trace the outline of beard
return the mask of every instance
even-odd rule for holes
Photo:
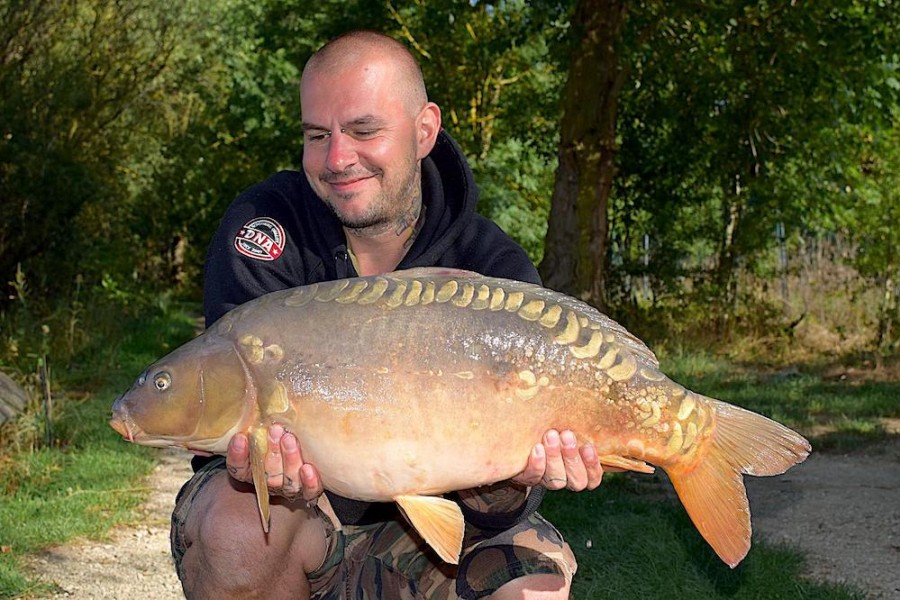
[[[393,228],[397,228],[399,224],[417,216],[421,205],[421,184],[420,167],[413,162],[406,171],[406,175],[399,181],[393,182],[384,180],[383,171],[373,171],[375,177],[380,177],[383,186],[371,199],[363,212],[351,215],[341,211],[341,204],[356,197],[356,193],[342,194],[333,192],[322,199],[331,210],[342,225],[356,235],[365,236],[376,235]],[[326,183],[355,178],[355,173],[337,175],[321,176],[321,180]]]

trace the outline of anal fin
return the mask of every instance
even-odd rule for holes
[[[611,470],[617,469],[633,471],[644,473],[655,473],[655,468],[643,461],[628,458],[616,455],[604,455],[599,457],[599,461],[605,469],[608,467],[614,467]]]
[[[423,538],[445,562],[452,564],[458,564],[464,532],[464,518],[459,507],[455,502],[436,496],[403,495],[394,498],[406,517]]]
[[[264,532],[269,533],[270,510],[268,487],[264,461],[268,447],[268,433],[265,427],[253,429],[249,432],[251,472],[261,519]]]

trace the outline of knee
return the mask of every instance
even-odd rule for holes
[[[258,585],[264,581],[266,563],[254,558],[254,553],[258,555],[262,531],[257,514],[243,496],[228,492],[227,474],[223,473],[208,482],[191,506],[184,523],[184,551],[181,568],[182,581],[187,597],[211,596],[213,589],[219,595],[226,597],[259,589]],[[255,527],[259,532],[254,531],[252,517],[256,520]]]
[[[257,508],[255,496],[251,491],[234,488],[226,473],[209,481],[192,505],[184,524],[184,553],[181,567],[182,583],[187,597],[250,598],[261,596],[272,597],[273,586],[299,591],[308,586],[302,565],[305,559],[294,551],[304,530],[298,525],[305,520],[305,515],[288,510],[281,506],[273,506],[270,534],[264,533]]]

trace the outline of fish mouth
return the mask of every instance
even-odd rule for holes
[[[125,438],[129,442],[135,442],[134,428],[133,424],[125,417],[114,415],[110,422],[109,421],[110,426]]]

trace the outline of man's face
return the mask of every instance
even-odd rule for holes
[[[420,148],[417,142],[417,117],[403,101],[404,95],[397,90],[397,79],[386,62],[371,61],[332,72],[320,68],[306,74],[301,85],[301,100],[304,134],[303,167],[310,184],[318,196],[330,206],[345,227],[378,231],[392,227],[410,210],[421,191],[419,170]]]

